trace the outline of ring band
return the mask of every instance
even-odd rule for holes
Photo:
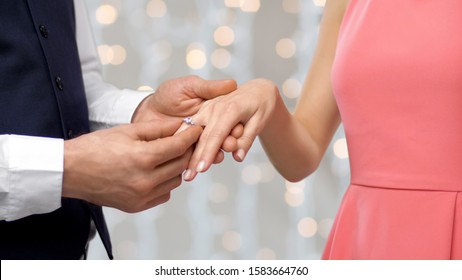
[[[195,124],[191,117],[187,117],[183,119],[183,122],[187,124],[187,125],[191,125],[191,126],[195,125]]]

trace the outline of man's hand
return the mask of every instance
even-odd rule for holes
[[[188,77],[179,78],[167,81],[160,85],[154,94],[148,96],[137,108],[132,118],[132,123],[139,122],[144,122],[152,120],[166,120],[182,118],[193,115],[198,112],[204,102],[215,97],[227,94],[233,91],[238,87],[234,80],[204,80],[196,76],[186,76]]]
[[[201,127],[195,126],[175,135],[172,134],[180,127],[181,121],[156,121],[120,126],[87,134],[65,142],[63,190],[62,196],[82,199],[98,205],[113,207],[128,212],[138,212],[168,201],[170,197],[170,191],[177,187],[181,184],[181,174],[187,167],[192,151],[191,147],[198,139],[202,131]]]

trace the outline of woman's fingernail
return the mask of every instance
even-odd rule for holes
[[[193,175],[192,170],[189,169],[188,168],[184,174],[184,180],[188,181],[192,180]]]
[[[242,161],[243,161],[246,155],[245,151],[243,149],[239,149],[237,152],[237,157]]]
[[[200,161],[196,169],[197,172],[203,172],[205,169],[205,161]]]

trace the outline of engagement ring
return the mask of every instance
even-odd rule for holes
[[[188,125],[195,125],[195,124],[191,117],[187,117],[183,119],[183,122],[187,124]]]

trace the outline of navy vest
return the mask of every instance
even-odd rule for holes
[[[0,5],[0,134],[14,134],[68,139],[89,132],[88,112],[75,34],[75,18],[73,0],[1,0]],[[112,257],[110,240],[101,208],[80,200],[62,198],[62,208],[48,214],[34,215],[12,222],[0,221],[0,259],[78,259],[84,254],[90,231],[90,224],[92,217],[110,258]]]

